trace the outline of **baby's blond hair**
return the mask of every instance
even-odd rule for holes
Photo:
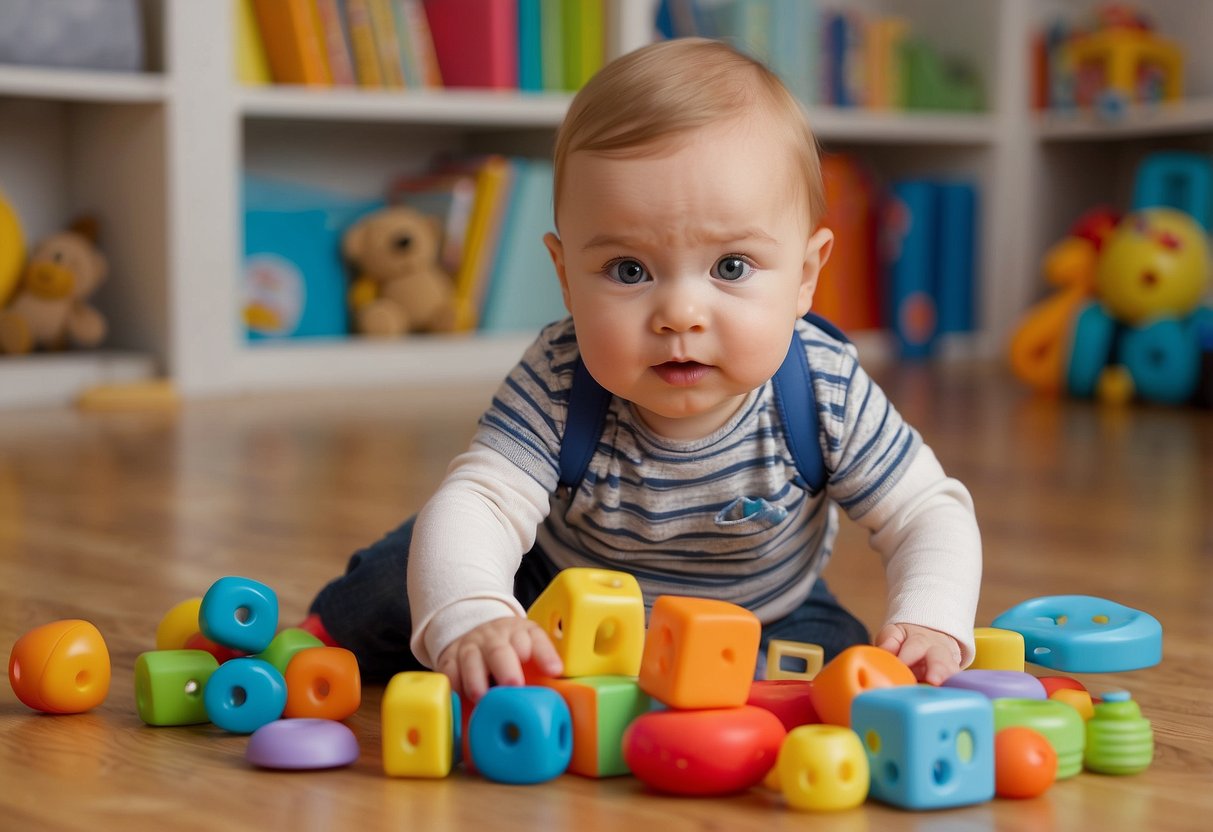
[[[663,140],[758,109],[769,118],[772,126],[784,132],[800,168],[811,228],[819,221],[826,207],[816,140],[799,103],[770,69],[722,42],[699,38],[680,38],[646,46],[609,63],[588,82],[575,97],[557,134],[554,158],[554,201],[558,211],[569,155],[579,151],[608,154],[633,151],[659,145]]]

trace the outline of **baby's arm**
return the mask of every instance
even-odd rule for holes
[[[514,617],[491,620],[474,628],[448,645],[438,659],[436,670],[450,677],[452,689],[475,703],[487,692],[490,677],[502,685],[524,685],[523,665],[532,662],[547,676],[558,676],[563,668],[561,660],[546,633],[534,621]]]

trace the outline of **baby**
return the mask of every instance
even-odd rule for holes
[[[570,317],[545,328],[500,387],[471,444],[415,519],[352,558],[347,573],[320,592],[307,623],[312,630],[355,651],[366,674],[374,678],[425,665],[449,675],[455,689],[476,701],[491,684],[520,684],[527,661],[554,676],[562,665],[548,637],[524,612],[558,570],[576,565],[621,570],[636,575],[648,606],[661,593],[718,598],[750,608],[763,623],[763,642],[778,638],[822,644],[828,659],[847,646],[871,640],[863,625],[837,603],[821,578],[837,533],[837,505],[869,531],[886,569],[889,608],[874,643],[896,654],[923,681],[938,684],[974,658],[973,626],[981,573],[981,544],[969,493],[943,471],[934,455],[859,366],[854,349],[831,328],[804,319],[834,239],[830,230],[818,226],[825,203],[815,140],[798,102],[766,67],[716,41],[684,38],[648,46],[610,63],[577,94],[556,140],[554,205],[557,233],[545,236]],[[792,376],[811,395],[824,482],[816,486],[803,476],[791,447],[796,431],[772,379],[786,360],[805,369]],[[578,381],[602,392],[602,417],[588,443],[589,461],[577,482],[560,484],[572,381]]]

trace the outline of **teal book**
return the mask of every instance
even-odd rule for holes
[[[796,98],[806,105],[814,103],[819,82],[817,68],[820,58],[820,37],[817,24],[818,14],[814,0],[773,0],[770,13],[770,21],[772,28],[769,39],[770,51],[770,66]]]
[[[519,90],[537,92],[543,90],[542,39],[542,0],[518,0],[518,32]]]

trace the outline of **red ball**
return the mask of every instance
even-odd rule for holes
[[[995,791],[998,796],[1008,798],[1030,798],[1040,795],[1052,785],[1056,777],[1058,761],[1056,752],[1046,738],[1034,730],[1020,726],[1012,726],[998,731],[995,738]]]

